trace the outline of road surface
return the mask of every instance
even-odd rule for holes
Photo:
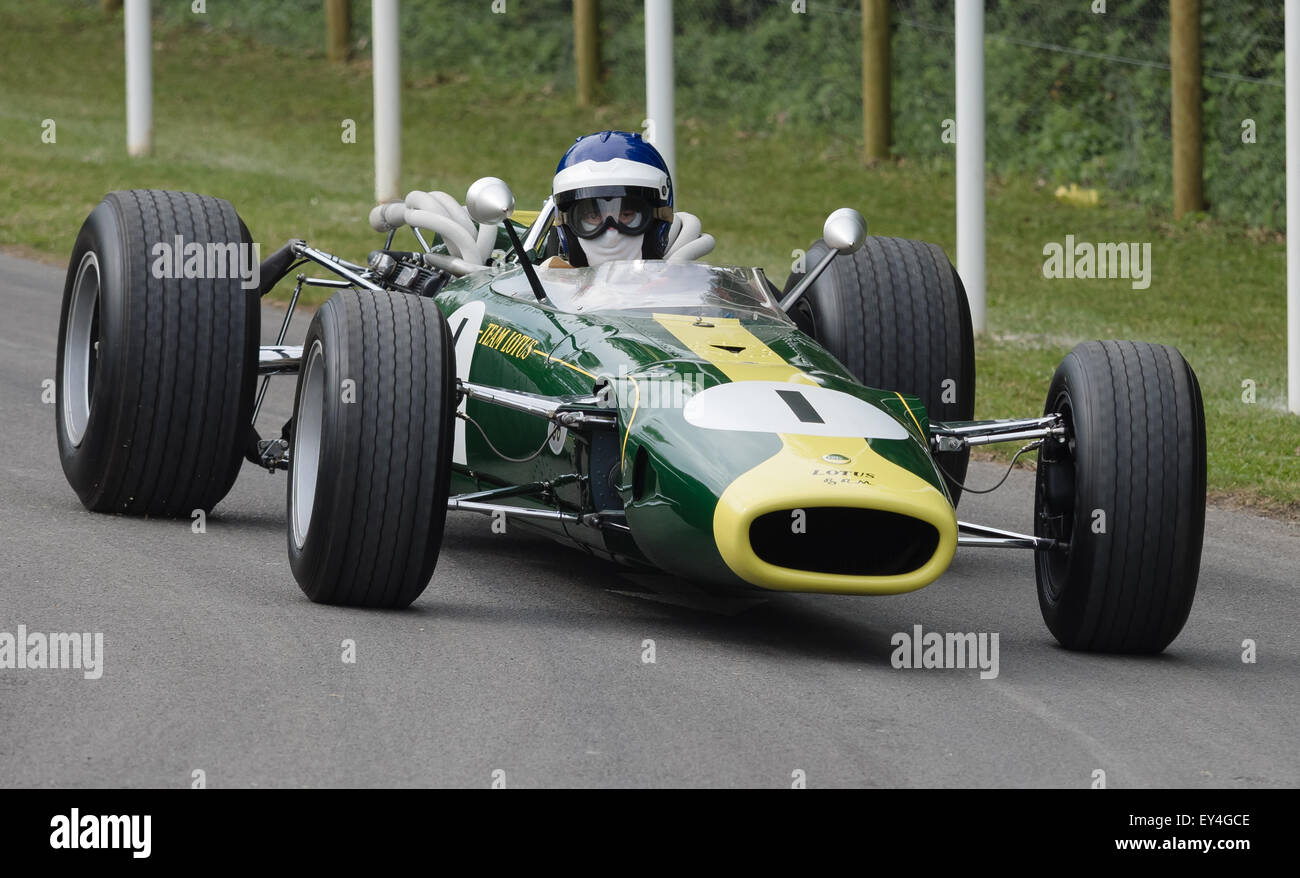
[[[285,556],[285,478],[246,466],[236,487],[196,534],[188,520],[144,520],[87,513],[66,484],[57,458],[54,407],[41,401],[43,380],[52,378],[63,271],[0,254],[0,438],[0,632],[91,632],[103,634],[103,677],[88,680],[80,670],[0,669],[0,787],[189,786],[200,776],[209,787],[420,786],[792,786],[1091,786],[1102,771],[1108,787],[1293,787],[1300,783],[1300,652],[1297,641],[1300,527],[1236,512],[1210,510],[1198,596],[1183,634],[1162,657],[1138,658],[1074,654],[1058,648],[1040,619],[1029,553],[962,549],[946,577],[918,593],[882,599],[783,595],[750,605],[719,604],[676,593],[522,532],[493,535],[487,518],[453,513],[433,583],[409,611],[347,611],[308,603],[293,581]],[[891,666],[891,635],[922,630],[998,634],[998,675],[984,680],[978,670],[905,670]],[[1029,529],[1032,474],[1017,471],[998,493],[963,499],[962,518],[1015,529]],[[286,419],[293,389],[288,383],[269,398],[266,422]],[[991,485],[1000,469],[975,464],[969,482]],[[1242,661],[1245,640],[1255,643],[1256,662]],[[344,641],[355,642],[355,663],[344,663]]]

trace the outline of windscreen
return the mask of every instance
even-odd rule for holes
[[[593,268],[537,268],[537,274],[552,305],[558,310],[570,313],[641,310],[745,319],[760,318],[790,322],[769,291],[766,280],[758,269],[714,266],[692,263],[671,263],[654,260],[611,261]],[[511,296],[533,298],[525,276],[513,273],[493,283],[493,290]]]

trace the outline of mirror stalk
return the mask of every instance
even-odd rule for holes
[[[865,241],[867,229],[865,221],[859,212],[851,208],[839,208],[828,216],[823,227],[823,238],[830,250],[796,285],[779,303],[782,310],[787,314],[839,254],[850,254],[860,249]]]
[[[515,208],[515,198],[509,187],[503,180],[493,177],[484,177],[474,182],[467,191],[466,208],[475,223],[492,225],[503,224],[531,288],[539,302],[549,302],[525,249],[509,218]]]
[[[838,255],[841,252],[832,248],[779,303],[782,310],[788,313],[804,294]]]
[[[550,304],[546,296],[545,291],[525,250],[511,222],[507,219],[503,222],[515,250],[519,257],[519,262],[538,301]]]

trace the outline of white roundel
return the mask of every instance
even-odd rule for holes
[[[564,451],[567,434],[567,428],[556,424],[548,435],[548,446],[552,453],[556,455],[562,455]]]
[[[842,392],[812,385],[769,381],[742,381],[717,385],[695,394],[685,406],[683,414],[688,424],[707,429],[869,439],[905,439],[910,435],[892,416],[866,401]]]

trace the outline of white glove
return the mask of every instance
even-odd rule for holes
[[[701,221],[689,212],[676,211],[674,215],[672,226],[669,231],[667,248],[664,258],[670,262],[685,262],[694,260],[708,254],[714,249],[715,241],[712,235],[701,233]]]

